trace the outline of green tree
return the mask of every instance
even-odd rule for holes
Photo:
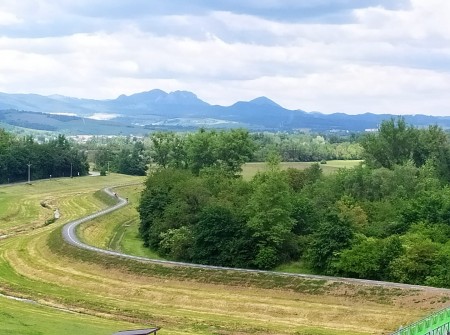
[[[242,165],[250,160],[255,149],[255,146],[251,139],[247,130],[241,129],[233,129],[229,131],[223,131],[218,134],[217,148],[216,151],[218,161],[218,165],[224,168],[224,170],[233,175],[242,172]]]
[[[188,166],[195,175],[198,175],[202,169],[213,167],[220,167],[226,174],[234,175],[240,172],[242,164],[250,159],[254,149],[254,145],[247,131],[242,129],[237,129],[226,131],[222,131],[218,132],[214,130],[210,131],[201,129],[196,133],[188,135],[186,143],[186,149]]]
[[[254,191],[249,200],[248,208],[249,216],[248,226],[253,231],[253,236],[257,242],[258,251],[254,263],[259,268],[267,269],[275,266],[279,261],[278,256],[278,252],[289,235],[294,225],[294,221],[291,217],[292,207],[291,198],[288,184],[285,177],[285,174],[279,171],[271,171],[258,175],[253,179]]]
[[[394,119],[383,121],[377,133],[367,135],[361,142],[361,144],[364,149],[364,157],[367,164],[374,167],[379,167],[392,168],[396,165],[400,165],[413,158],[413,156],[418,140],[418,133],[417,129],[407,125],[405,119],[400,117],[396,120]]]
[[[161,233],[158,251],[163,255],[175,260],[187,261],[191,261],[192,234],[189,227],[185,226],[181,226],[183,227],[169,229]]]
[[[437,254],[434,264],[433,264],[431,272],[427,277],[424,284],[436,287],[443,287],[450,288],[450,244],[448,241]]]
[[[350,246],[353,236],[353,232],[350,223],[347,221],[343,221],[335,214],[329,214],[320,225],[316,232],[312,233],[312,240],[308,252],[308,260],[311,267],[320,273],[326,273],[332,270],[332,263],[339,258],[339,253]]]
[[[22,138],[14,138],[1,131],[0,156],[0,182],[27,180],[28,176],[28,163],[32,164],[30,171],[32,180],[52,177],[66,177],[70,176],[72,171],[73,176],[82,176],[88,173],[88,165],[86,155],[78,149],[77,145],[69,141],[62,135],[47,143],[39,144],[30,136]]]
[[[188,135],[187,140],[187,154],[188,164],[191,170],[195,175],[199,175],[200,171],[204,168],[213,166],[217,160],[217,154],[215,149],[217,146],[217,131],[207,131],[204,129],[200,129],[197,133]]]
[[[103,170],[105,171],[112,170],[116,171],[117,169],[113,164],[116,160],[116,155],[112,150],[110,147],[102,147],[95,151],[94,160],[96,170]]]
[[[186,171],[171,169],[163,169],[154,172],[149,175],[145,183],[145,188],[142,193],[138,209],[140,220],[139,234],[143,239],[145,245],[157,250],[161,239],[161,234],[173,227],[167,227],[164,220],[165,210],[174,200],[171,195],[171,192],[177,184],[192,177],[190,172]]]
[[[405,236],[404,238],[405,253],[393,261],[391,265],[392,276],[395,281],[413,284],[424,284],[427,278],[433,274],[433,269],[438,260],[439,254],[443,247],[438,243],[434,242],[420,234],[411,234]]]
[[[384,240],[373,238],[365,238],[350,249],[347,249],[342,252],[334,266],[338,274],[350,277],[363,278],[379,280],[390,280],[391,263],[403,253],[403,248],[400,240],[397,236],[393,236]]]
[[[235,267],[248,267],[254,257],[254,244],[246,226],[244,221],[233,213],[231,209],[219,204],[211,204],[204,207],[199,216],[198,220],[193,229],[194,242],[192,247],[193,261],[197,263]]]
[[[172,132],[154,132],[150,137],[151,142],[152,146],[151,148],[150,155],[151,160],[159,166],[163,168],[172,167],[178,168],[182,168],[186,167],[186,160],[185,143],[184,139],[180,136]]]
[[[144,150],[143,146],[141,142],[136,142],[134,145],[132,150],[126,148],[122,149],[116,157],[114,164],[117,168],[117,172],[130,175],[146,175],[147,165],[147,160],[144,154]]]
[[[0,128],[0,155],[4,154],[8,148],[11,144],[13,140],[13,135]]]

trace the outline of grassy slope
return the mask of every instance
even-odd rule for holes
[[[0,292],[29,297],[49,306],[62,306],[98,317],[86,320],[86,328],[92,329],[91,334],[103,334],[123,324],[118,321],[130,321],[137,325],[158,325],[163,327],[161,334],[316,334],[370,334],[388,331],[428,313],[430,309],[439,308],[446,301],[439,293],[431,293],[375,289],[368,287],[328,283],[308,280],[246,274],[235,274],[144,264],[97,255],[68,246],[61,241],[59,229],[63,222],[104,206],[93,193],[106,184],[124,183],[135,179],[119,176],[111,176],[106,178],[80,178],[75,181],[67,180],[37,183],[33,187],[22,185],[0,189],[5,200],[12,203],[14,197],[20,196],[23,201],[22,210],[11,216],[10,222],[17,222],[18,227],[9,224],[9,231],[22,230],[20,234],[0,241]],[[39,200],[52,197],[64,216],[54,224],[38,228],[42,221],[31,223],[21,216],[29,217],[31,212],[41,212]],[[6,310],[13,320],[26,320],[29,305],[12,301],[0,301],[1,311]],[[51,308],[43,308],[57,327],[70,327],[80,321],[78,313],[68,319],[65,313]],[[129,212],[135,205],[135,197],[139,190],[134,187],[123,191],[129,192],[131,205],[125,208],[125,212],[104,220],[114,227],[121,224],[118,220],[129,219]],[[36,314],[35,324],[42,329],[49,320],[45,315]],[[23,325],[18,322],[8,325],[10,333],[22,333]],[[103,323],[99,318],[116,320]],[[16,308],[17,304],[22,304],[24,309]],[[0,333],[4,326],[0,321]],[[43,330],[42,334],[53,334]]]
[[[27,303],[15,301],[0,297],[0,335],[9,335],[13,334],[30,335],[36,335],[40,334],[51,335],[72,334],[95,335],[108,335],[113,333],[119,329],[130,329],[137,326],[127,322],[119,322],[77,313],[73,313],[43,306]]]
[[[160,258],[153,252],[143,246],[142,241],[138,236],[139,222],[138,214],[136,208],[138,205],[138,200],[143,187],[142,185],[134,185],[127,187],[120,187],[115,189],[121,196],[129,198],[129,205],[122,210],[118,212],[113,213],[107,217],[100,218],[80,226],[77,232],[81,240],[89,244],[102,248],[115,250],[134,255],[155,258]]]
[[[66,178],[46,180],[34,182],[30,185],[26,184],[20,184],[12,186],[0,186],[0,233],[7,234],[13,234],[18,232],[30,230],[42,227],[47,219],[53,216],[53,210],[57,208],[61,208],[61,220],[68,220],[93,211],[106,206],[101,200],[92,195],[95,191],[112,184],[120,184],[129,183],[135,181],[143,181],[142,177],[131,177],[113,174],[106,177],[98,177]],[[41,203],[45,203],[47,207],[43,207]]]

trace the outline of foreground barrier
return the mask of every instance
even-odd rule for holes
[[[429,316],[406,327],[400,329],[391,335],[450,335],[450,306]]]

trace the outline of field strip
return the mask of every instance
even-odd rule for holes
[[[131,255],[115,251],[107,250],[89,245],[80,241],[76,234],[76,228],[81,224],[112,212],[121,208],[127,205],[127,200],[114,193],[109,186],[103,190],[110,196],[117,198],[118,203],[112,206],[79,219],[70,222],[64,225],[62,232],[64,240],[70,244],[76,247],[104,254],[126,258],[142,262],[185,267],[197,268],[211,270],[229,271],[262,274],[279,276],[298,277],[306,279],[321,280],[332,282],[338,282],[363,285],[387,287],[414,290],[425,290],[446,293],[450,293],[450,289],[430,287],[426,286],[397,283],[362,279],[338,277],[281,272],[260,270],[214,266],[163,260]]]

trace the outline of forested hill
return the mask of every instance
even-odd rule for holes
[[[450,288],[450,141],[441,128],[434,126],[423,129],[412,127],[400,119],[382,122],[379,132],[364,137],[360,143],[364,151],[365,163],[353,169],[345,169],[330,175],[323,175],[319,163],[305,170],[289,169],[283,172],[278,166],[279,158],[275,152],[269,155],[267,169],[249,181],[239,178],[240,165],[247,160],[253,149],[247,133],[211,133],[204,131],[190,137],[184,147],[188,155],[180,156],[180,142],[174,137],[159,141],[154,153],[155,161],[160,166],[148,178],[139,207],[141,223],[140,234],[145,244],[166,258],[203,264],[264,269],[272,269],[283,265],[294,271],[437,286]]]
[[[344,113],[324,114],[316,112],[306,112],[300,109],[292,110],[283,107],[266,97],[261,97],[248,101],[240,101],[228,106],[211,105],[201,100],[193,92],[179,91],[168,93],[158,89],[126,96],[122,95],[115,99],[105,100],[81,99],[55,95],[51,96],[44,96],[33,94],[10,94],[0,93],[0,122],[28,128],[60,131],[82,134],[142,134],[155,129],[187,130],[201,127],[230,128],[244,127],[251,130],[288,131],[296,129],[318,131],[347,131],[354,132],[377,128],[383,120],[389,119],[394,115],[363,113],[356,115],[348,115]],[[420,127],[436,124],[446,129],[450,127],[450,117],[439,117],[423,115],[405,115],[407,123]],[[423,111],[428,114],[433,111]]]

